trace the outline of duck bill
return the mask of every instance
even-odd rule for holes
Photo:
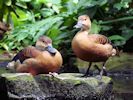
[[[81,21],[77,21],[79,22],[73,27],[78,28],[82,28],[83,25]]]
[[[46,49],[50,54],[55,55],[57,51],[56,50],[50,43],[46,48]]]

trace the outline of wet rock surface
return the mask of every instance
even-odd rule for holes
[[[1,77],[0,82],[2,82],[1,79],[5,80],[3,84],[5,85],[3,86],[7,89],[2,89],[7,91],[5,92],[7,95],[9,99],[10,100],[24,100],[22,99],[27,100],[42,100],[46,97],[45,96],[41,90],[40,89],[36,82],[32,76],[32,75],[25,73],[14,73],[16,74],[10,73],[6,73],[8,74],[2,74]]]
[[[2,100],[98,100],[102,99],[101,100],[105,99],[108,100],[112,92],[112,85],[111,78],[103,76],[102,80],[98,80],[98,79],[94,77],[90,77],[84,78],[86,77],[82,77],[81,78],[82,74],[76,73],[63,73],[59,75],[57,74],[41,74],[34,77],[31,75],[27,73],[3,73],[5,74],[1,74],[0,81],[0,95],[1,93],[0,98],[6,98]]]

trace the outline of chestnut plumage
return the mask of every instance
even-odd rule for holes
[[[85,61],[91,62],[90,63],[89,67],[85,75],[88,75],[89,73],[89,69],[91,65],[92,62],[103,62],[103,65],[102,70],[100,75],[102,76],[103,72],[103,70],[105,67],[105,63],[110,56],[112,56],[116,55],[116,51],[112,46],[110,42],[106,36],[98,34],[87,34],[90,33],[91,25],[91,21],[89,17],[90,16],[85,15],[81,15],[80,17],[79,15],[78,22],[75,26],[77,28],[81,28],[81,29],[74,37],[72,41],[72,48],[76,56],[81,59]]]
[[[17,72],[23,72],[32,73],[30,74],[35,75],[43,73],[48,74],[46,73],[53,72],[57,72],[60,68],[61,67],[63,62],[61,54],[60,55],[59,51],[52,47],[52,41],[49,37],[45,36],[40,36],[38,40],[37,39],[35,47],[33,46],[29,46],[25,48],[18,53],[16,55],[12,60],[13,61],[6,66],[10,69],[14,69]],[[48,49],[49,48],[51,49]]]

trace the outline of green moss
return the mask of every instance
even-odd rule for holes
[[[7,68],[0,68],[0,75],[4,73],[7,73],[11,71],[7,70],[5,69]]]
[[[76,85],[79,84],[83,84],[84,83],[94,87],[99,85],[100,82],[104,82],[102,83],[108,84],[111,80],[111,78],[104,76],[103,75],[102,80],[99,80],[95,77],[86,77],[88,78],[84,77],[80,77],[84,75],[83,74],[77,73],[62,73],[64,74],[60,74],[57,78],[64,80],[66,80],[66,82],[68,82],[72,83]]]
[[[80,73],[63,73],[61,74],[60,74],[56,76],[57,75],[54,76],[46,74],[39,75],[39,79],[41,80],[45,80],[53,82],[60,84],[70,84],[77,85],[84,84],[89,85],[89,86],[94,88],[100,84],[101,82],[105,84],[108,84],[111,80],[111,78],[104,76],[103,76],[102,80],[99,80],[95,77],[89,77],[85,78],[87,77],[81,77],[84,75]]]
[[[112,79],[112,78],[105,76],[104,77],[103,75],[102,80],[105,84],[108,84]]]
[[[64,82],[66,83],[70,83],[74,85],[78,85],[84,83],[80,80],[76,80],[70,79],[65,79]]]
[[[8,79],[9,80],[14,81],[18,80],[17,81],[19,80],[30,81],[28,82],[33,81],[33,76],[27,73],[5,73],[0,76],[2,76]]]

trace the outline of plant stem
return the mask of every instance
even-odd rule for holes
[[[128,16],[130,17],[125,17],[112,20],[106,21],[102,21],[98,23],[102,25],[103,24],[108,24],[115,23],[121,21],[133,20],[133,16]]]

